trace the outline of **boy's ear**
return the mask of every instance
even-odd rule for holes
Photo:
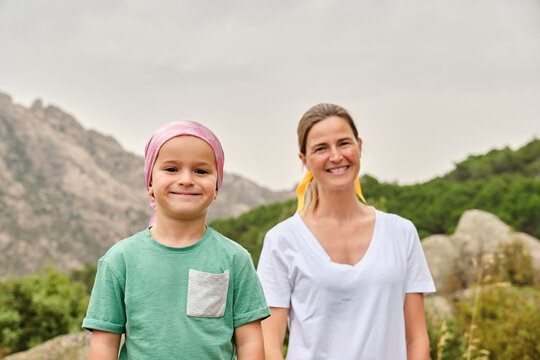
[[[213,199],[216,200],[218,194],[218,190],[216,189],[214,193]]]
[[[153,188],[151,183],[148,188],[148,194],[153,197],[154,193],[153,192]]]

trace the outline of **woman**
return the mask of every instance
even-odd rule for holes
[[[429,342],[426,329],[423,300],[423,293],[434,292],[435,288],[414,226],[411,222],[396,215],[384,213],[360,202],[359,198],[363,199],[358,178],[362,146],[355,124],[345,109],[333,104],[319,104],[307,111],[298,125],[299,157],[308,171],[297,190],[299,201],[297,214],[274,227],[267,233],[257,270],[273,315],[262,322],[265,345],[266,359],[282,359],[281,351],[288,321],[290,330],[287,359],[389,359],[429,359]],[[306,205],[304,210],[304,192],[307,186]]]

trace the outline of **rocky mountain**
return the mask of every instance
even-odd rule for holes
[[[29,108],[14,103],[8,95],[0,93],[0,277],[12,274],[17,275],[31,272],[49,262],[59,269],[68,270],[81,267],[88,263],[92,264],[115,242],[145,227],[150,215],[147,195],[145,191],[143,170],[144,158],[126,151],[114,138],[83,128],[74,117],[55,106],[45,106],[38,100]],[[225,174],[225,181],[218,198],[211,208],[208,220],[235,216],[256,206],[283,200],[293,197],[293,192],[275,192],[260,186],[238,175]]]

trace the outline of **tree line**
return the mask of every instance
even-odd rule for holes
[[[361,180],[363,191],[368,203],[383,211],[395,213],[411,220],[416,226],[421,239],[433,234],[453,234],[462,213],[469,209],[480,209],[494,214],[507,224],[518,230],[540,238],[540,140],[535,139],[516,151],[508,148],[493,150],[483,156],[472,156],[456,165],[454,170],[442,177],[438,177],[424,183],[404,186],[396,184],[379,182],[376,178],[366,174]],[[294,214],[296,207],[296,201],[292,199],[287,201],[259,207],[235,218],[215,220],[210,225],[226,236],[238,242],[250,251],[256,264],[259,257],[265,233],[276,224]]]

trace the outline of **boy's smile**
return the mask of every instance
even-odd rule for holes
[[[163,217],[180,220],[191,220],[205,216],[209,206],[216,197],[217,170],[214,152],[208,143],[196,137],[183,135],[170,139],[161,147],[152,171],[152,177],[149,192],[156,199],[156,210],[158,218]]]

